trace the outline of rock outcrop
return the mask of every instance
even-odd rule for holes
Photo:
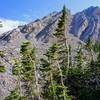
[[[71,33],[80,38],[81,40],[86,42],[90,37],[94,42],[96,41],[100,41],[100,8],[98,7],[91,7],[87,9],[74,15],[73,18],[71,25],[72,26],[70,30],[70,34]]]

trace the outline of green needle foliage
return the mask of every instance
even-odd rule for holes
[[[0,27],[3,27],[1,20],[0,22]]]
[[[20,96],[19,97],[19,93],[20,93],[18,89],[14,89],[16,90],[11,91],[10,95],[3,100],[22,100]],[[25,99],[24,98],[24,100],[25,100]]]
[[[80,46],[77,52],[77,54],[75,58],[75,63],[77,64],[75,64],[77,68],[81,68],[81,70],[84,62],[84,58],[83,53],[81,48]]]
[[[42,75],[41,75],[44,81],[44,85],[42,89],[43,89],[43,94],[42,92],[44,99],[50,99],[48,98],[52,99],[57,100],[57,96],[55,86],[56,86],[56,82],[55,77],[57,78],[58,76],[56,75],[59,75],[58,69],[55,64],[56,56],[56,50],[58,46],[55,44],[51,47],[50,47],[45,55],[47,58],[48,59],[41,59],[41,67],[40,68]]]
[[[22,68],[19,61],[16,59],[14,59],[15,63],[13,68],[12,71],[13,75],[19,76],[20,75],[21,75]]]
[[[20,51],[22,55],[21,60],[21,61],[17,59],[15,59],[15,64],[12,71],[13,74],[16,75],[16,76],[18,80],[18,92],[19,94],[16,96],[19,96],[21,100],[35,99],[36,98],[38,99],[39,98],[39,94],[38,81],[38,77],[36,71],[37,71],[36,66],[36,55],[35,51],[36,52],[35,48],[32,48],[30,42],[24,42],[21,47],[21,50]],[[9,99],[11,95],[11,99],[13,95],[12,92],[10,96],[8,96]],[[17,91],[15,90],[14,91],[15,94]]]
[[[87,47],[82,48],[78,48],[77,50],[77,54],[75,58],[75,64],[70,68],[68,76],[68,82],[70,83],[68,83],[71,95],[75,96],[76,97],[78,98],[76,99],[83,100],[100,100],[97,98],[100,98],[99,92],[100,93],[99,89],[100,85],[99,86],[100,80],[99,82],[100,76],[100,67],[99,60],[100,62],[99,57],[100,59],[99,50],[97,54],[93,55],[94,51],[93,49],[93,45],[91,45],[90,41],[87,46],[87,43],[85,46]],[[87,59],[87,57],[86,59],[87,55],[83,55],[83,51],[86,50],[87,50],[89,54],[89,58],[90,57],[94,58],[95,55],[99,55],[98,56],[95,60],[95,61],[92,59]],[[85,68],[88,68],[84,70],[83,70],[85,66]],[[84,56],[86,56],[85,58],[85,59],[84,60]]]
[[[98,42],[96,42],[93,47],[94,52],[98,53],[100,50],[100,43]]]
[[[91,39],[90,37],[85,46],[85,47],[87,50],[89,54],[90,58],[90,60],[91,60],[95,59],[93,57],[94,52],[93,48],[93,44],[91,40]]]
[[[59,56],[59,60],[60,68],[62,69],[62,73],[67,76],[70,65],[70,46],[68,42],[68,37],[67,33],[68,29],[68,15],[66,7],[64,5],[62,12],[62,14],[58,22],[58,24],[54,34],[55,38],[56,36],[58,40],[57,42],[59,46],[58,51]]]
[[[58,59],[57,63],[58,61],[59,71],[60,69],[61,82],[62,86],[66,87],[65,86],[65,82],[64,78],[66,78],[67,80],[68,73],[70,66],[70,46],[68,42],[68,34],[67,36],[68,28],[68,15],[66,7],[64,5],[62,12],[62,14],[58,22],[58,24],[54,34],[55,37],[57,37],[57,43],[59,46],[58,50],[57,48],[58,55]],[[63,99],[66,100],[66,96],[63,96]],[[64,89],[63,88],[63,93],[66,94]]]
[[[27,95],[25,95],[30,97],[28,98],[35,98],[33,97],[38,96],[39,92],[38,94],[39,90],[38,92],[39,89],[36,88],[38,88],[38,84],[37,79],[38,79],[36,73],[37,69],[36,71],[36,53],[34,52],[36,52],[35,48],[32,48],[30,42],[25,42],[21,47],[22,60],[21,65],[22,63],[21,67],[22,65],[22,79],[25,83],[26,91],[27,91]]]
[[[1,64],[3,63],[0,62],[0,73],[2,73],[6,72],[5,66]],[[0,51],[0,56],[1,58],[4,57],[4,52],[2,51]]]
[[[6,71],[5,66],[1,65],[0,66],[0,73],[4,73]]]
[[[92,60],[89,66],[90,67],[90,71],[89,69],[88,74],[89,72],[88,77],[86,77],[84,81],[87,82],[83,85],[85,86],[87,83],[87,86],[82,89],[79,95],[78,95],[80,100],[99,100],[100,96],[100,79],[99,81],[100,77],[100,61],[99,57],[100,57],[99,55],[98,55],[97,59],[98,57],[97,61],[94,61]]]
[[[6,72],[5,66],[1,64],[1,61],[0,64],[0,73],[2,73]]]
[[[57,59],[58,55],[57,50],[59,46],[58,44],[53,44],[52,47],[51,47],[48,49],[46,54],[45,55],[47,59],[41,59],[41,66],[40,68],[42,75],[41,75],[43,79],[42,79],[44,83],[43,90],[42,88],[43,92],[42,94],[44,98],[44,99],[48,99],[55,100],[63,99],[64,97],[69,100],[71,100],[67,98],[70,98],[67,93],[68,93],[67,87],[61,84],[59,80],[60,80],[61,76],[61,73],[58,67],[57,63]],[[64,89],[64,93],[63,91]]]
[[[70,98],[67,93],[68,93],[67,86],[66,87],[64,77],[67,77],[69,67],[70,63],[70,46],[69,46],[67,38],[68,38],[66,33],[67,31],[67,23],[68,19],[66,7],[64,5],[62,12],[62,14],[58,22],[58,24],[56,30],[54,34],[54,36],[56,36],[58,40],[57,43],[53,44],[52,47],[50,47],[45,55],[47,58],[47,60],[42,59],[42,68],[41,66],[42,73],[44,77],[45,83],[44,87],[47,87],[44,90],[44,95],[46,99],[51,98],[53,100],[57,100],[61,99],[64,100],[68,100],[68,99],[70,100]],[[48,87],[47,85],[48,83]]]
[[[4,52],[2,51],[0,51],[0,57],[4,57]]]

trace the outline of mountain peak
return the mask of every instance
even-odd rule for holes
[[[96,15],[97,13],[97,16],[99,12],[100,14],[100,7],[96,6],[97,7],[92,6],[88,8],[83,11],[87,16],[92,15]]]
[[[82,40],[86,42],[86,40],[87,42],[89,38],[91,38],[95,41],[99,40],[100,38],[100,8],[98,7],[90,6],[92,7],[90,7],[86,9],[81,12],[75,14],[73,18],[72,25],[71,33],[75,35],[76,36],[77,36]]]

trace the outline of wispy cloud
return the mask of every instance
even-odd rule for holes
[[[0,18],[0,20],[2,23],[3,27],[0,28],[0,34],[4,33],[5,32],[13,29],[18,27],[20,25],[26,24],[26,22],[20,21],[11,20],[7,19]]]
[[[32,17],[28,14],[23,14],[23,19],[28,22],[32,20]]]

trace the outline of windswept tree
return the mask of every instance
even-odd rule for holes
[[[25,42],[21,47],[22,60],[21,64],[22,62],[22,70],[23,72],[22,79],[23,77],[22,81],[24,81],[24,85],[25,87],[24,88],[26,92],[25,93],[26,97],[34,99],[37,98],[39,98],[39,95],[38,82],[37,68],[36,63],[36,49],[31,47],[31,46],[30,42]]]
[[[58,24],[54,34],[55,37],[57,37],[57,42],[59,46],[58,50],[59,54],[59,63],[63,72],[63,74],[66,74],[67,76],[70,65],[70,47],[68,41],[68,33],[67,35],[68,29],[68,13],[66,8],[64,5],[62,12],[62,14],[58,22]]]
[[[82,71],[84,61],[84,57],[81,46],[79,48],[78,46],[77,53],[77,54],[75,58],[75,67],[80,68]]]
[[[36,51],[34,47],[33,49],[30,43],[31,42],[24,42],[21,46],[20,52],[22,56],[21,59],[21,61],[20,61],[16,59],[15,60],[15,64],[12,71],[14,75],[16,75],[18,80],[18,84],[17,89],[18,90],[17,95],[19,95],[18,98],[20,97],[20,99],[9,99],[12,100],[27,100],[32,99],[36,100],[34,99],[38,100],[36,99],[40,100],[39,92],[38,81],[37,69],[36,60]],[[10,96],[14,95],[12,94],[12,92]],[[16,93],[16,89],[14,92]]]
[[[44,78],[42,80],[44,81],[43,90],[43,95],[44,99],[57,100],[59,100],[65,98],[66,100],[70,100],[70,98],[68,94],[68,90],[66,86],[65,85],[61,83],[61,80],[60,82],[62,75],[61,77],[62,73],[60,68],[59,70],[58,64],[56,63],[58,59],[58,55],[57,50],[59,46],[57,45],[59,44],[53,44],[47,51],[47,53],[45,55],[47,59],[41,59],[41,65],[40,69],[42,73],[42,75],[40,75]]]
[[[22,94],[22,89],[21,82],[22,76],[21,78],[23,71],[22,73],[22,68],[20,60],[14,58],[15,63],[12,70],[13,75],[15,75],[16,76],[18,81],[18,85],[16,89],[13,91],[18,93],[16,94],[19,96],[21,100],[22,100],[23,95]],[[13,93],[10,94],[13,95]],[[20,95],[18,95],[18,94],[19,94]],[[10,96],[9,95],[9,97],[10,97]],[[12,100],[12,99],[11,98],[11,100]]]
[[[56,90],[54,86],[55,86],[56,82],[55,78],[54,80],[54,74],[56,78],[57,77],[57,73],[59,76],[58,72],[59,73],[55,64],[56,54],[57,45],[55,43],[53,46],[48,49],[46,55],[45,53],[46,59],[41,59],[41,68],[40,66],[41,75],[43,79],[42,79],[44,82],[44,86],[43,84],[42,90],[43,94],[42,92],[44,99],[50,99],[57,100]]]
[[[91,39],[90,37],[86,43],[85,47],[88,53],[89,53],[90,61],[93,60],[94,60],[93,57],[94,52],[93,48],[93,44],[91,40]]]
[[[61,82],[64,87],[65,85],[65,80],[63,79],[67,79],[68,74],[67,76],[70,66],[70,47],[68,41],[68,33],[67,35],[68,31],[68,13],[66,7],[67,6],[64,6],[62,12],[60,19],[58,21],[57,27],[55,31],[54,35],[57,39],[57,43],[59,46],[58,51],[57,49],[58,54],[58,58],[57,62],[59,70],[60,70],[61,78]],[[65,100],[66,100],[65,96],[64,99]]]
[[[58,24],[54,34],[55,37],[57,37],[57,43],[56,43],[48,50],[46,54],[47,60],[42,60],[43,66],[46,71],[43,72],[47,73],[45,72],[50,73],[50,77],[45,79],[49,79],[52,89],[52,91],[53,95],[51,99],[53,98],[54,100],[61,99],[66,100],[70,100],[70,99],[67,93],[68,92],[67,90],[67,86],[64,84],[66,83],[65,80],[66,82],[65,78],[67,78],[68,70],[69,70],[70,60],[70,47],[68,43],[67,31],[68,27],[67,28],[68,23],[68,19],[67,10],[65,6],[64,5],[62,12],[62,14],[58,22]],[[57,75],[54,74],[58,73],[58,78]],[[47,89],[45,90],[49,90],[51,89]],[[56,78],[54,77],[55,75],[56,77]],[[47,70],[46,68],[47,66]]]

